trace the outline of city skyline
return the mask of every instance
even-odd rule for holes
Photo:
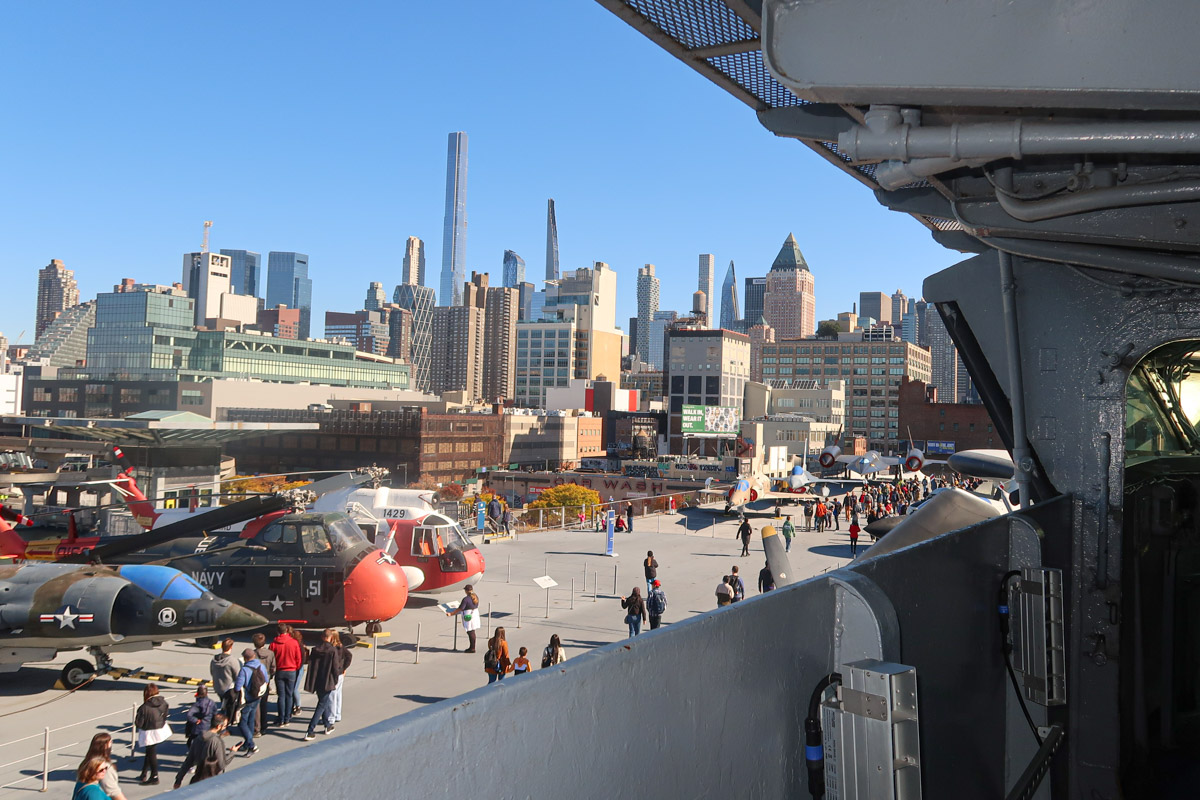
[[[721,266],[734,259],[744,276],[765,275],[784,235],[793,229],[823,286],[817,301],[818,320],[848,308],[860,289],[903,289],[918,298],[923,277],[964,258],[937,245],[922,226],[878,207],[871,194],[792,141],[777,139],[745,115],[714,113],[713,125],[684,130],[675,125],[679,109],[695,103],[732,107],[737,102],[644,46],[639,35],[597,5],[579,4],[550,15],[485,7],[465,21],[438,7],[397,11],[298,14],[282,24],[264,9],[244,9],[232,25],[216,11],[227,45],[244,53],[238,66],[173,51],[169,34],[179,26],[183,11],[164,7],[129,28],[86,5],[70,16],[30,5],[9,9],[7,31],[46,31],[45,36],[6,36],[0,62],[20,76],[8,98],[15,120],[56,119],[52,132],[17,123],[4,134],[7,142],[25,155],[5,173],[10,191],[0,202],[0,261],[15,297],[34,297],[37,271],[55,257],[75,271],[82,298],[92,297],[128,276],[140,282],[171,283],[182,254],[200,249],[203,220],[215,220],[209,247],[307,252],[312,257],[313,315],[356,308],[369,281],[395,286],[406,236],[424,239],[429,263],[440,266],[445,170],[441,155],[449,130],[471,135],[470,245],[464,270],[499,272],[490,264],[505,248],[530,255],[542,272],[549,196],[570,223],[558,231],[563,271],[604,260],[619,273],[619,317],[634,316],[636,268],[654,262],[663,281],[662,308],[690,310],[697,253],[713,253]],[[310,109],[309,123],[258,137],[234,126],[193,127],[194,105],[174,89],[202,70],[208,90],[230,108],[245,104],[271,117],[301,103]],[[484,52],[471,52],[435,72],[435,46],[418,35],[402,57],[385,45],[398,29],[430,32],[461,22],[465,41],[531,43],[479,82]],[[644,118],[633,150],[594,125],[574,124],[570,136],[519,130],[506,120],[543,114],[547,95],[560,98],[556,115],[577,123],[593,118],[595,97]],[[578,64],[571,45],[584,29],[591,45],[628,52],[629,58],[596,71]],[[0,328],[10,341],[31,341],[35,313],[21,304]],[[152,78],[158,113],[145,118],[144,58],[163,64]],[[704,199],[720,192],[759,196],[753,207],[714,207]],[[284,68],[276,53],[294,45],[322,52],[321,56]],[[162,177],[202,165],[206,180],[170,183]],[[561,59],[572,67],[535,79],[546,59]],[[373,55],[361,62],[332,57],[344,46]],[[714,178],[696,169],[716,154],[722,168]],[[137,38],[141,57],[115,46]],[[395,91],[404,94],[404,104],[379,103]],[[809,188],[799,196],[792,189],[798,176]],[[50,40],[52,59],[36,44]],[[122,120],[141,119],[134,133]],[[647,88],[617,92],[620,83]],[[764,173],[763,158],[779,167]],[[736,138],[746,150],[727,147]]]

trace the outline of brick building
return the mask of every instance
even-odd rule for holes
[[[370,403],[360,403],[357,410],[318,410],[228,409],[227,418],[231,421],[264,422],[317,422],[321,428],[314,432],[263,437],[247,443],[230,443],[225,452],[236,458],[239,472],[281,472],[311,469],[345,469],[374,464],[391,469],[394,486],[407,485],[426,473],[439,483],[473,477],[480,467],[502,464],[503,423],[500,414],[431,413],[417,406],[374,411]]]
[[[905,379],[899,388],[899,428],[905,438],[910,438],[918,443],[933,441],[952,444],[953,451],[1004,447],[995,431],[993,422],[982,404],[945,403],[937,401],[937,387],[922,381]]]

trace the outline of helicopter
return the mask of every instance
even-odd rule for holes
[[[392,558],[370,542],[357,525],[343,513],[306,513],[302,510],[322,492],[343,489],[373,478],[368,472],[357,476],[339,475],[301,489],[250,498],[211,510],[191,513],[171,521],[161,514],[146,533],[116,537],[78,537],[27,542],[5,521],[0,520],[0,554],[24,560],[140,564],[150,563],[176,566],[209,591],[253,609],[271,621],[289,622],[303,628],[366,623],[369,631],[379,630],[379,623],[397,615],[407,602],[408,586],[404,573]]]
[[[59,652],[86,648],[95,660],[95,670],[87,659],[74,659],[63,668],[60,681],[71,690],[112,669],[111,653],[145,650],[166,641],[199,636],[217,636],[261,627],[267,623],[266,617],[218,597],[175,568],[158,565],[106,566],[38,563],[0,565],[0,672],[16,670],[28,662],[53,659]]]

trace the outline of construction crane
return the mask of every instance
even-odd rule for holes
[[[204,231],[201,250],[202,253],[207,253],[209,250],[208,242],[210,230],[214,222],[210,221],[204,221],[203,225],[204,227]]]

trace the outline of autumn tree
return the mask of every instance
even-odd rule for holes
[[[455,483],[447,483],[438,490],[438,497],[443,500],[450,501],[461,499],[464,493],[463,487],[459,484]]]
[[[567,507],[573,509],[578,509],[589,506],[598,505],[600,501],[599,493],[594,490],[583,487],[573,483],[568,483],[555,486],[543,491],[535,501],[529,504],[528,508],[548,508]]]

